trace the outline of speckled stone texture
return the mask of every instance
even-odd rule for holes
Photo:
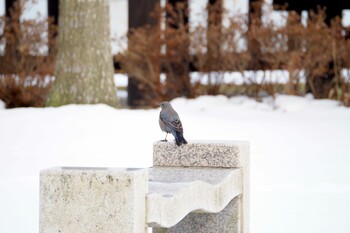
[[[193,168],[175,167],[154,167],[149,170],[150,181],[149,182],[149,192],[146,200],[147,222],[149,226],[166,227],[171,227],[175,225],[189,213],[195,211],[195,212],[216,213],[224,209],[231,200],[242,193],[242,170],[238,168],[207,168],[197,167]]]
[[[224,141],[214,142],[196,141],[192,141],[185,145],[178,146],[173,142],[164,142],[160,141],[153,144],[153,166],[168,166],[191,167],[216,167],[231,168],[242,167],[242,156],[246,156],[249,146],[248,142],[238,141]]]
[[[241,202],[240,197],[237,197],[230,201],[230,202],[221,212],[217,213],[190,213],[176,225],[172,227],[168,228],[159,228],[155,227],[152,229],[154,233],[241,233],[240,218],[241,218],[240,213]]]
[[[53,168],[42,171],[40,177],[40,233],[130,233],[138,233],[145,232],[146,225],[145,197],[148,190],[148,173],[146,169],[126,169],[92,168]]]
[[[249,184],[250,177],[249,160],[249,143],[240,141],[208,142],[204,141],[190,141],[187,145],[177,146],[172,142],[154,142],[153,158],[154,166],[197,167],[235,168],[239,168],[242,173],[242,193],[228,204],[223,211],[216,213],[198,213],[195,211],[191,213],[173,227],[167,228],[153,228],[153,233],[159,233],[163,232],[172,233],[179,232],[183,233],[202,232],[249,233],[249,196],[250,191]],[[236,186],[233,182],[232,187]],[[199,195],[194,193],[193,195]]]

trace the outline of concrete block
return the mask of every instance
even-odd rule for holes
[[[149,226],[159,226],[168,228],[173,226],[191,212],[204,213],[215,213],[224,209],[230,201],[242,193],[242,170],[237,168],[226,169],[218,168],[191,168],[169,167],[155,167],[149,171],[150,176],[149,189],[146,200],[147,210],[147,222]]]
[[[221,141],[217,142],[195,141],[191,141],[187,145],[177,146],[172,142],[154,142],[153,158],[154,166],[197,167],[236,168],[240,168],[242,180],[237,183],[242,184],[242,193],[228,204],[223,212],[217,213],[210,212],[206,214],[198,213],[195,210],[173,227],[163,228],[154,227],[154,232],[181,232],[185,233],[198,232],[228,232],[249,233],[249,198],[250,194],[249,181],[250,177],[249,164],[249,143],[240,141]],[[201,193],[197,192],[192,194],[201,200]],[[235,187],[237,180],[231,183],[232,187]],[[210,221],[206,219],[217,219],[214,221]],[[233,223],[233,225],[227,225]],[[215,229],[221,229],[216,231]]]
[[[249,150],[249,143],[241,141],[220,141],[216,142],[196,141],[190,141],[187,145],[178,146],[173,142],[155,142],[153,146],[153,166],[164,166],[187,167],[212,167],[233,168],[242,167],[242,160],[246,156],[248,156]]]
[[[125,233],[141,233],[146,232],[146,223],[145,196],[148,191],[148,174],[147,169],[74,168],[54,168],[41,171],[40,184],[40,233]]]
[[[217,213],[190,213],[176,225],[167,229],[163,228],[153,227],[153,233],[201,233],[242,233],[241,218],[241,211],[240,213],[241,205],[241,198],[242,197],[238,196],[230,201],[226,207],[221,211]]]

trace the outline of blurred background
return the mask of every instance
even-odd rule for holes
[[[349,45],[350,5],[343,1],[295,1],[279,0],[271,1],[220,0],[206,1],[202,0],[160,1],[112,0],[109,7],[110,48],[113,55],[114,73],[113,79],[119,88],[118,95],[123,107],[154,107],[155,103],[181,96],[192,98],[205,94],[213,95],[222,94],[227,96],[242,95],[252,96],[258,100],[264,96],[273,96],[277,93],[296,95],[304,95],[310,92],[316,98],[328,98],[342,101],[344,105],[349,106]],[[59,14],[59,0],[16,1],[0,0],[0,33],[0,97],[8,108],[24,106],[44,106],[47,101],[51,87],[59,71],[55,69],[56,60]]]

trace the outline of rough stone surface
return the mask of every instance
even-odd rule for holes
[[[40,184],[40,233],[111,233],[115,232],[122,233],[128,233],[145,232],[146,223],[145,208],[145,196],[148,191],[148,173],[146,169],[119,169],[97,168],[54,168],[41,171]]]
[[[147,222],[149,226],[153,226],[170,227],[175,225],[189,213],[194,211],[198,212],[215,213],[221,211],[234,198],[242,193],[242,170],[238,168],[222,169],[224,168],[197,168],[165,167],[155,167],[149,170],[150,177],[149,190],[147,197]]]
[[[163,142],[155,142],[153,146],[153,165],[156,166],[197,167],[214,167],[233,168],[242,167],[242,160],[244,156],[247,156],[247,151],[249,151],[249,145],[247,142],[239,141],[222,141],[216,142],[192,141],[185,145],[178,146],[173,142]]]
[[[158,233],[163,232],[181,232],[185,233],[198,232],[230,232],[249,233],[249,210],[250,182],[249,155],[250,151],[248,142],[236,141],[218,141],[220,142],[190,141],[187,145],[177,146],[172,142],[155,142],[154,147],[153,156],[154,166],[202,167],[235,168],[240,168],[242,180],[238,181],[242,184],[242,193],[238,198],[234,199],[236,204],[232,203],[225,207],[224,211],[216,214],[211,213],[207,214],[192,212],[175,226],[168,228],[154,228],[154,232]],[[206,200],[207,197],[197,192],[192,195],[196,198]],[[235,186],[235,181],[230,185]],[[215,219],[215,222],[209,219]],[[229,206],[234,205],[234,208]]]
[[[242,229],[240,218],[241,212],[240,213],[241,205],[241,197],[239,196],[230,201],[230,202],[223,210],[218,213],[191,213],[187,215],[184,219],[174,226],[169,228],[163,228],[153,227],[153,233],[216,233],[240,233]]]
[[[71,233],[101,233],[126,232],[131,233],[146,232],[146,224],[153,227],[155,233],[167,232],[172,233],[203,233],[225,232],[236,233],[249,233],[249,144],[245,142],[194,142],[178,147],[174,143],[154,142],[154,167],[149,169],[76,168],[53,168],[42,171],[40,181],[40,233]]]
[[[241,160],[242,164],[243,180],[243,192],[241,200],[241,231],[239,232],[245,233],[249,233],[250,231],[250,150],[249,146],[248,146],[244,148],[244,156],[242,156]]]

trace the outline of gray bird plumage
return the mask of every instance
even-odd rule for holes
[[[187,144],[187,142],[183,136],[183,129],[182,124],[178,115],[169,102],[163,102],[159,105],[161,106],[161,110],[159,118],[159,124],[162,131],[167,133],[165,138],[165,142],[168,133],[171,133],[174,137],[177,145],[179,146],[183,144]]]

